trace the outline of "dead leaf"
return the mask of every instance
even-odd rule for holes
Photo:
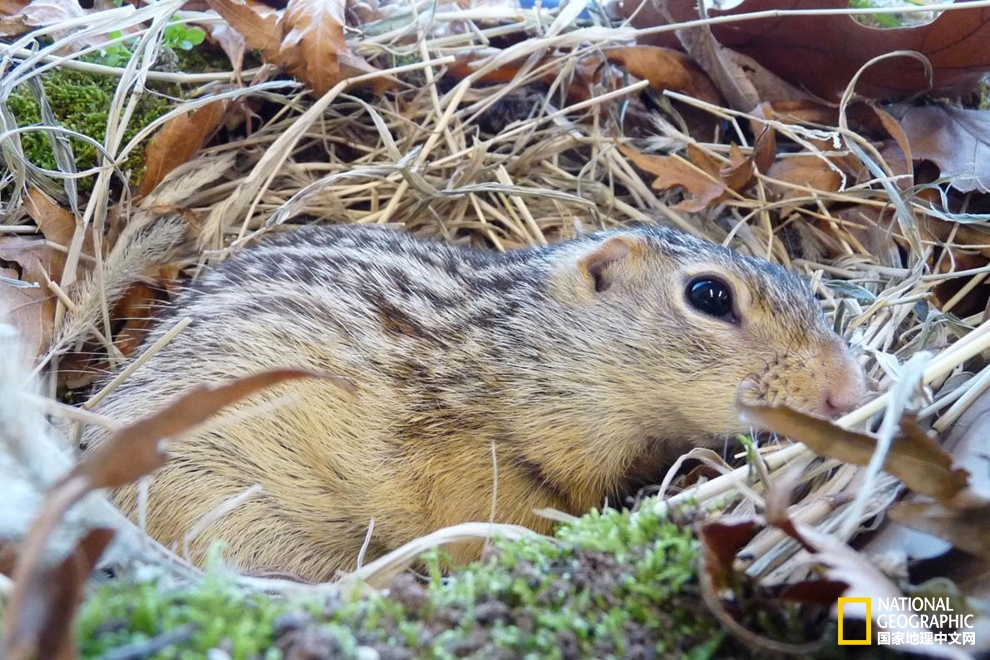
[[[223,121],[229,100],[217,100],[200,107],[191,113],[177,116],[167,122],[153,137],[146,148],[145,155],[146,168],[140,184],[140,194],[145,197],[175,168],[191,159],[194,155],[218,129]]]
[[[265,62],[276,64],[280,61],[279,51],[282,38],[282,33],[278,24],[279,18],[277,10],[257,0],[208,0],[210,7],[215,11],[235,30],[242,35],[249,48],[262,51]]]
[[[0,16],[7,17],[13,16],[19,13],[28,5],[30,0],[0,0]]]
[[[658,156],[643,154],[622,145],[619,149],[638,167],[656,176],[652,187],[661,191],[676,187],[682,187],[692,197],[674,205],[674,208],[686,211],[698,211],[724,200],[728,193],[725,187],[717,177],[702,170],[680,156]]]
[[[965,109],[945,104],[911,107],[901,104],[889,108],[892,115],[898,118],[910,145],[910,156],[916,160],[930,160],[938,166],[943,177],[948,179],[951,186],[963,192],[990,192],[990,111]]]
[[[39,355],[48,349],[53,334],[56,299],[47,287],[46,278],[52,260],[62,256],[46,245],[43,240],[5,236],[0,238],[0,262],[6,262],[14,267],[0,268],[0,274],[12,281],[0,281],[0,318],[5,318],[16,328],[33,355]]]
[[[696,528],[701,546],[702,570],[707,573],[717,591],[732,587],[738,582],[733,564],[738,553],[752,538],[758,530],[759,522],[754,519],[733,520],[716,518],[701,522]]]
[[[797,154],[792,156],[787,156],[777,159],[769,169],[768,178],[795,186],[805,187],[824,192],[835,192],[841,189],[843,179],[842,174],[834,164],[822,157],[805,154]],[[796,197],[807,197],[807,191],[784,185],[775,185],[771,183],[770,188],[777,193],[779,199],[786,200]]]
[[[675,209],[692,212],[708,208],[730,197],[733,192],[739,192],[752,185],[756,171],[752,156],[747,156],[734,144],[730,146],[730,156],[728,160],[719,160],[690,143],[686,150],[688,161],[678,155],[668,156],[658,156],[643,154],[623,145],[620,149],[636,166],[656,176],[652,188],[664,191],[676,187],[683,187],[692,197],[673,205]]]
[[[936,502],[900,502],[891,507],[888,513],[892,520],[916,530],[928,533],[950,542],[955,547],[985,559],[990,559],[990,500],[974,497],[962,497],[946,503]]]
[[[73,624],[76,611],[82,600],[84,585],[102,553],[112,539],[114,531],[104,528],[90,530],[80,541],[76,547],[62,562],[48,570],[37,570],[26,576],[22,575],[16,583],[5,617],[3,643],[1,656],[10,660],[27,660],[33,658],[50,658],[54,660],[69,660],[76,657]]]
[[[225,22],[219,21],[204,25],[212,41],[221,47],[228,58],[236,75],[240,76],[243,66],[243,61],[246,48],[246,43],[242,34]]]
[[[123,328],[116,332],[113,340],[116,347],[124,357],[130,356],[140,345],[147,333],[148,329],[154,325],[152,311],[164,301],[159,291],[142,282],[137,282],[131,286],[123,296],[116,303],[112,311],[112,318],[125,320]]]
[[[929,24],[899,29],[879,29],[866,26],[846,15],[773,17],[712,26],[712,31],[720,43],[746,54],[793,84],[830,100],[838,100],[851,79],[862,66],[875,57],[898,50],[917,52],[929,60],[933,68],[932,94],[953,96],[973,90],[990,65],[990,7],[946,11]],[[905,57],[881,61],[867,69],[859,79],[856,91],[865,96],[882,99],[912,95],[929,89],[922,65],[913,58]],[[773,10],[808,9],[845,9],[849,0],[746,0],[740,6],[725,12],[712,11],[713,17]],[[678,0],[675,5],[693,5],[693,0]]]
[[[930,24],[894,29],[879,29],[866,26],[847,15],[773,16],[776,10],[844,9],[850,5],[848,0],[746,0],[731,10],[710,12],[711,18],[767,11],[770,17],[713,25],[712,32],[719,43],[746,55],[795,86],[836,102],[856,72],[872,58],[898,50],[916,51],[929,60],[933,68],[932,94],[938,96],[958,96],[973,90],[990,65],[990,7],[977,7],[946,11]],[[856,92],[871,98],[888,99],[913,95],[928,89],[923,66],[912,57],[882,60],[865,71],[859,80]],[[621,18],[630,18],[634,27],[647,28],[670,23],[698,19],[696,0],[627,0],[618,5]],[[669,33],[642,35],[640,43],[674,47],[673,36]]]
[[[607,61],[623,66],[629,74],[641,79],[649,81],[651,88],[660,91],[668,89],[675,90],[716,105],[721,105],[722,99],[718,91],[701,68],[686,55],[672,49],[650,46],[630,46],[605,50]]]
[[[791,644],[768,638],[746,628],[728,611],[720,595],[728,591],[738,594],[747,590],[741,588],[746,578],[735,570],[734,563],[736,555],[758,530],[760,520],[753,518],[730,520],[723,518],[704,521],[697,528],[698,536],[701,543],[699,584],[704,601],[711,613],[733,634],[751,647],[781,653],[796,654],[803,658],[820,647],[820,641],[809,644]],[[737,610],[743,605],[737,601],[734,604]]]
[[[281,67],[307,85],[318,95],[323,95],[342,80],[378,71],[364,59],[348,51],[344,33],[345,17],[343,0],[290,0],[284,11],[279,11],[257,0],[207,0],[212,8],[243,36],[248,47],[261,51],[265,62]],[[378,94],[399,85],[396,80],[386,75],[364,82]]]
[[[324,94],[342,79],[338,57],[348,51],[344,33],[345,16],[343,0],[290,0],[279,22],[279,28],[283,35],[280,47],[280,56],[288,72],[309,85],[319,96]]]
[[[83,583],[112,535],[108,530],[92,530],[72,555],[62,563],[55,580],[47,578],[42,567],[43,552],[49,535],[68,509],[94,489],[118,487],[142,477],[161,466],[166,459],[160,448],[160,439],[179,434],[202,422],[222,408],[263,388],[296,378],[322,376],[301,370],[277,370],[251,375],[218,385],[202,385],[191,388],[155,413],[144,417],[118,430],[103,442],[85,454],[72,470],[52,486],[36,519],[20,547],[20,555],[14,571],[14,592],[9,610],[16,615],[4,617],[2,658],[73,658],[71,645],[66,652],[63,630],[71,630],[74,608],[64,609],[79,594]],[[331,380],[346,393],[353,394],[353,386],[346,380],[330,376]],[[55,602],[62,608],[56,621],[49,623]],[[36,605],[38,596],[43,596],[48,604]],[[49,637],[43,635],[44,630],[50,630]]]
[[[46,27],[65,22],[69,20],[83,17],[85,12],[76,0],[31,0],[23,9],[21,13],[29,26],[36,27]]]
[[[26,212],[36,224],[45,238],[51,242],[67,247],[71,242],[76,229],[75,218],[71,211],[59,205],[49,197],[34,187],[29,187],[24,200]]]
[[[914,415],[905,415],[901,422],[900,434],[895,438],[882,468],[898,478],[912,491],[944,501],[950,500],[966,487],[968,474],[965,469],[952,469],[952,458],[917,423]],[[806,445],[817,453],[857,465],[867,465],[876,449],[876,441],[873,436],[844,429],[828,420],[819,418],[782,406],[739,403],[737,405],[743,419],[763,429],[778,433]]]

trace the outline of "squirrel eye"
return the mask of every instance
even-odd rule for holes
[[[697,278],[688,283],[686,291],[686,298],[689,304],[700,312],[710,316],[734,323],[738,322],[733,309],[732,295],[729,286],[720,280],[708,278]]]

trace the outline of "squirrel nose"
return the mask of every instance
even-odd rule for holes
[[[859,368],[847,378],[840,379],[826,387],[821,397],[818,412],[830,418],[836,418],[855,409],[862,404],[867,393],[865,374]]]
[[[860,393],[837,389],[835,390],[826,392],[819,407],[820,412],[830,418],[835,418],[856,408],[860,402]]]

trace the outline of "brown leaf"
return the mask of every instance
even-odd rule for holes
[[[762,102],[806,98],[808,94],[792,86],[749,57],[725,47],[716,40],[708,25],[679,30],[677,36],[682,46],[713,82],[727,100],[730,107],[747,113]]]
[[[811,16],[778,16],[713,25],[711,29],[718,42],[751,57],[798,88],[807,90],[825,99],[838,100],[851,79],[862,66],[875,57],[898,50],[916,51],[929,60],[933,68],[933,94],[937,96],[956,96],[973,90],[990,64],[990,7],[976,7],[943,12],[934,22],[924,25],[893,29],[879,29],[866,26],[847,15]],[[926,90],[927,84],[923,66],[914,58],[902,57],[884,60],[868,68],[860,78],[856,91],[868,97],[886,99],[913,95]],[[698,19],[697,0],[628,0],[618,5],[622,18],[630,18],[633,27],[646,28],[669,23]],[[846,9],[850,0],[747,0],[727,12],[710,11],[712,17],[779,10]],[[671,32],[641,36],[640,43],[675,46]]]
[[[697,64],[684,54],[672,49],[650,46],[630,46],[610,49],[605,52],[608,61],[623,66],[629,74],[641,79],[649,81],[651,88],[661,91],[671,89],[720,106],[723,99],[716,88]]]
[[[140,194],[144,196],[149,194],[172,170],[190,160],[220,126],[230,101],[224,100],[217,100],[200,107],[191,113],[177,116],[167,122],[154,136],[146,148],[145,153],[146,168],[140,184]]]
[[[895,438],[882,468],[895,476],[916,493],[927,495],[947,502],[967,486],[968,471],[962,469],[951,469],[952,457],[918,426],[914,415],[905,415],[901,422],[900,434]],[[799,412],[784,406],[774,406],[759,404],[746,404],[741,402],[737,405],[743,418],[752,424],[803,443],[817,453],[857,465],[867,465],[876,449],[876,441],[873,436],[844,429],[830,421]]]
[[[274,370],[243,377],[223,384],[195,386],[170,402],[154,414],[144,417],[118,430],[91,451],[84,454],[83,458],[62,481],[66,483],[80,478],[92,489],[120,487],[154,471],[164,464],[166,458],[159,441],[183,432],[203,422],[222,408],[261,389],[289,380],[321,375],[301,370]],[[337,378],[336,383],[349,392],[349,383]]]
[[[971,110],[942,104],[914,107],[901,105],[891,108],[891,113],[898,118],[910,145],[910,156],[916,160],[930,160],[939,167],[942,176],[948,178],[952,187],[964,192],[976,191],[990,192],[990,110]]]
[[[825,158],[804,154],[778,158],[769,169],[767,174],[770,179],[799,186],[805,186],[815,190],[826,192],[834,192],[840,190],[842,183],[842,174]],[[770,184],[771,189],[777,192],[781,200],[807,196],[807,192],[788,186]]]
[[[726,188],[717,177],[693,167],[688,161],[679,156],[657,156],[644,154],[625,146],[620,146],[620,151],[639,168],[656,176],[653,188],[663,190],[678,187],[684,188],[692,197],[677,204],[675,208],[686,211],[699,211],[720,201],[728,195]]]
[[[60,206],[53,200],[36,188],[29,188],[24,200],[24,208],[46,239],[54,243],[64,246],[69,246],[76,229],[75,218],[71,211]]]
[[[31,572],[19,576],[4,620],[4,633],[1,657],[11,660],[42,658],[57,660],[69,660],[76,657],[73,624],[76,611],[82,600],[84,585],[102,553],[113,537],[114,531],[104,528],[98,528],[89,531],[79,542],[73,552],[60,563],[48,570],[41,570],[40,562],[35,563]]]
[[[722,519],[710,519],[698,524],[697,531],[702,550],[702,565],[717,590],[731,586],[734,582],[735,571],[733,565],[736,555],[752,538],[758,530],[758,522],[753,519],[734,520]]]
[[[711,26],[719,43],[746,54],[793,84],[830,100],[838,100],[858,69],[875,57],[898,50],[916,51],[929,60],[933,68],[932,94],[949,96],[966,92],[974,88],[990,65],[990,7],[945,11],[933,22],[925,25],[895,29],[878,29],[865,26],[847,15],[772,17]],[[865,96],[882,99],[912,95],[926,90],[928,85],[922,64],[914,58],[901,57],[884,60],[868,68],[859,79],[856,91]],[[735,15],[772,10],[809,9],[845,9],[849,0],[746,0],[739,6],[726,12],[712,12],[712,16]],[[682,8],[674,15],[693,16],[693,0],[679,0],[671,3]]]
[[[0,317],[6,318],[18,331],[33,355],[38,355],[47,350],[53,334],[56,299],[46,285],[46,275],[51,267],[52,260],[64,259],[57,251],[45,245],[44,241],[10,236],[0,237],[0,261],[7,262],[17,267],[0,269],[0,275],[21,282],[24,287],[0,280]]]
[[[344,33],[345,16],[344,12],[345,4],[343,0],[290,0],[279,22],[279,28],[284,36],[280,48],[280,55],[288,72],[307,84],[319,95],[323,95],[342,79],[338,57],[348,51]]]
[[[729,162],[719,167],[719,176],[726,188],[735,191],[740,191],[750,186],[753,182],[756,171],[753,161],[744,154],[736,144],[732,143],[730,147]]]
[[[242,35],[250,49],[262,51],[264,60],[275,65],[280,64],[279,50],[283,34],[278,24],[279,19],[277,10],[257,0],[208,0],[210,7],[215,11],[235,30]]]
[[[917,530],[931,534],[950,542],[955,547],[990,561],[990,500],[974,497],[961,497],[956,500],[944,503],[938,502],[900,502],[891,507],[888,513],[892,520]]]
[[[656,156],[644,154],[623,145],[620,149],[636,166],[656,176],[652,187],[661,191],[681,186],[693,197],[674,204],[675,209],[692,212],[711,207],[729,197],[732,192],[738,192],[750,186],[755,179],[756,169],[752,156],[747,156],[734,144],[730,145],[730,153],[728,161],[717,159],[690,143],[686,150],[688,161],[679,156]]]
[[[341,79],[348,79],[378,71],[363,58],[347,51],[338,55]],[[393,90],[399,87],[399,82],[395,77],[382,75],[365,82],[364,85],[370,87],[374,94],[380,95],[387,91]]]

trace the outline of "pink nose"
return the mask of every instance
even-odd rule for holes
[[[853,410],[864,403],[867,396],[868,388],[866,375],[858,364],[850,360],[844,369],[837,371],[823,388],[817,412],[831,418],[837,417]]]
[[[830,418],[834,418],[851,411],[858,407],[862,403],[863,393],[859,388],[836,388],[825,392],[818,410],[826,416]]]

